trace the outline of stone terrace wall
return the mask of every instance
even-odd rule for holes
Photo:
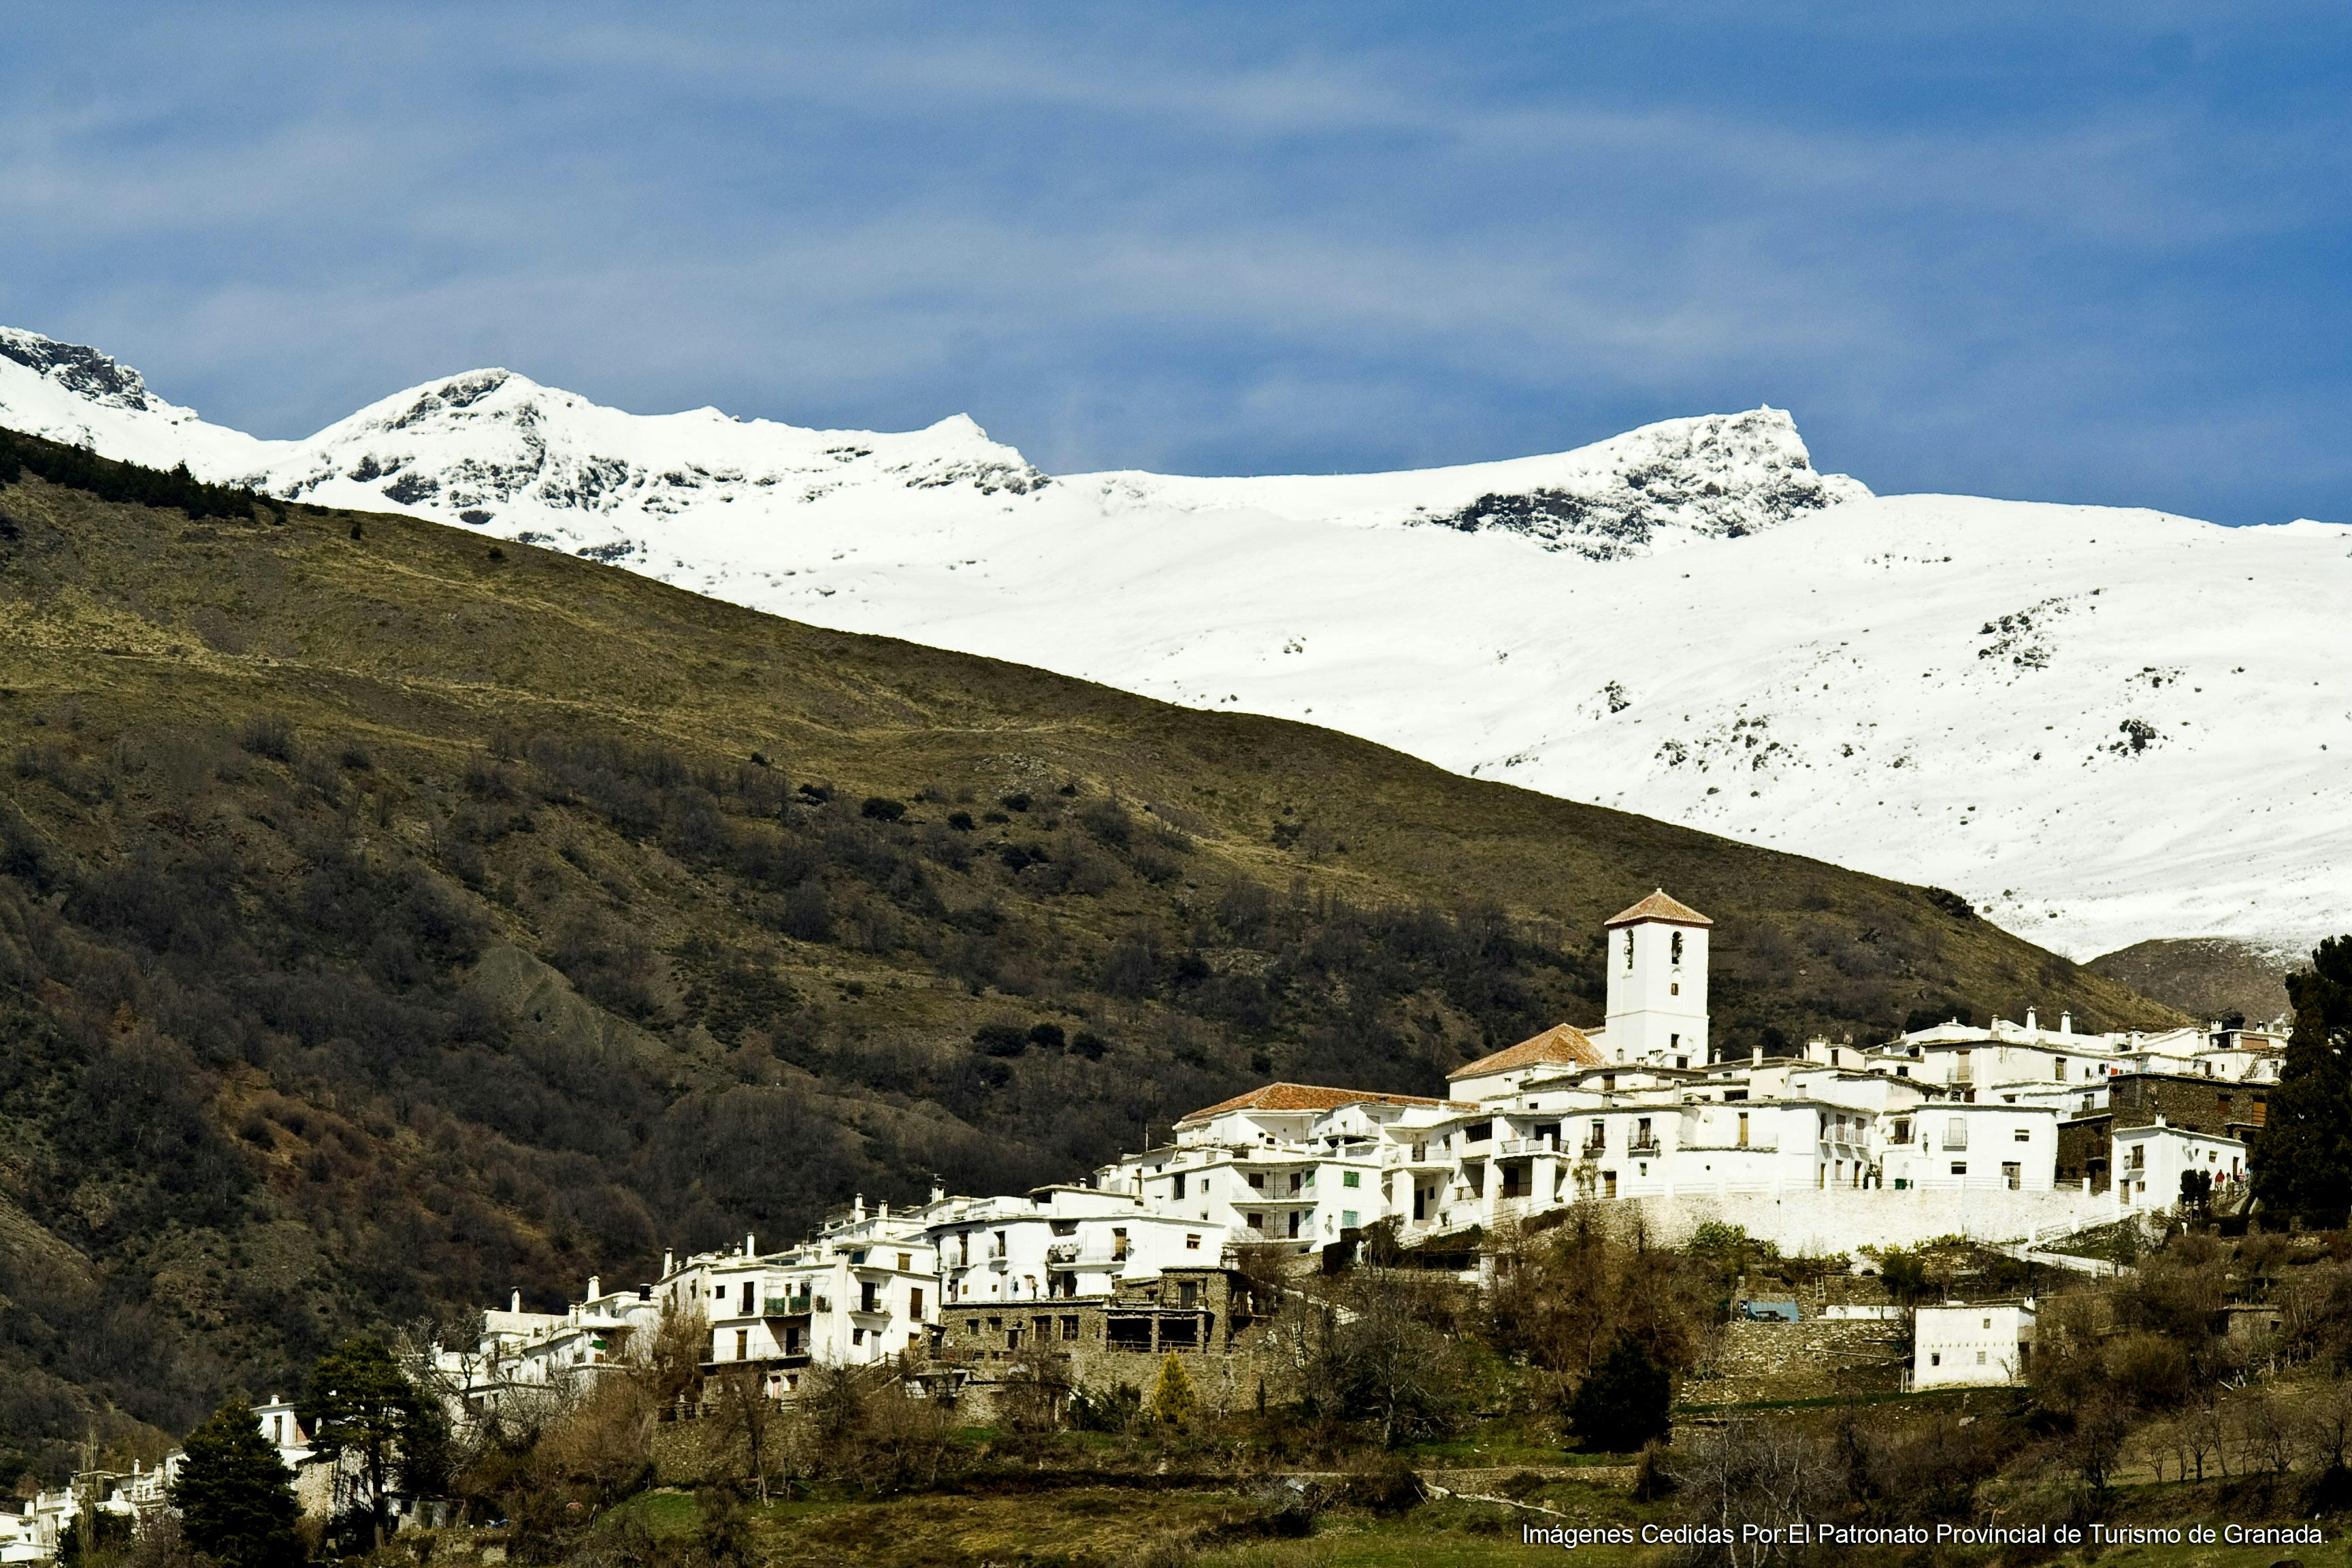
[[[1795,1323],[1736,1321],[1719,1327],[1703,1364],[1682,1387],[1681,1401],[1692,1405],[1715,1405],[1826,1397],[1843,1393],[1886,1392],[1897,1388],[1907,1353],[1910,1329],[1901,1321],[1807,1321]]]

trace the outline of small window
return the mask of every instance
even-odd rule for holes
[[[2014,1141],[2022,1143],[2031,1142],[2032,1136],[2031,1129],[2027,1127],[2019,1127],[2014,1133]]]
[[[1931,1366],[1940,1366],[1940,1352],[1930,1352],[1929,1361]]]
[[[1966,1176],[1968,1170],[1968,1164],[1964,1162],[1955,1162],[1950,1164],[1950,1174],[1957,1176]]]
[[[1201,1247],[1201,1236],[1196,1233],[1187,1233],[1185,1239],[1185,1246],[1187,1250],[1199,1250]]]
[[[1976,1355],[1976,1364],[1984,1365],[1987,1362],[1987,1353],[1983,1351],[1977,1351]]]
[[[1359,1213],[1354,1210],[1342,1210],[1340,1222],[1342,1228],[1357,1228],[1359,1225]]]
[[[1343,1173],[1343,1187],[1353,1189],[1360,1187],[1360,1173],[1351,1170]]]

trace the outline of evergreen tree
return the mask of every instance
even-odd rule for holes
[[[1646,1349],[1630,1338],[1619,1338],[1576,1390],[1567,1407],[1570,1428],[1592,1449],[1621,1453],[1638,1450],[1652,1439],[1665,1436],[1671,1423],[1672,1375]]]
[[[2278,1086],[2269,1095],[2265,1122],[2252,1140],[2251,1156],[2253,1194],[2262,1208],[2276,1218],[2299,1217],[2309,1225],[2342,1226],[2352,1205],[2352,936],[2324,940],[2313,954],[2311,967],[2290,975],[2285,982],[2294,1008],[2293,1029]]]
[[[1197,1407],[1197,1398],[1191,1380],[1177,1353],[1171,1351],[1166,1355],[1152,1397],[1152,1411],[1155,1419],[1165,1426],[1181,1430],[1191,1424]]]
[[[299,1510],[290,1485],[293,1478],[247,1406],[230,1399],[186,1436],[184,1462],[170,1489],[171,1501],[182,1513],[182,1533],[187,1544],[227,1568],[289,1568],[303,1562],[304,1551],[293,1530]]]
[[[440,1414],[406,1376],[388,1351],[375,1341],[354,1337],[323,1357],[314,1366],[310,1388],[298,1406],[298,1414],[312,1431],[312,1450],[332,1463],[354,1465],[364,1496],[371,1549],[380,1546],[389,1531],[391,1494],[395,1479],[404,1480],[427,1453],[439,1451],[441,1432]]]

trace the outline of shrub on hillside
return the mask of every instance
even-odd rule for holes
[[[1017,1023],[997,1022],[982,1025],[974,1031],[973,1043],[986,1055],[1002,1058],[1018,1057],[1025,1052],[1031,1042],[1031,1033]]]
[[[1591,1449],[1619,1453],[1637,1452],[1648,1443],[1665,1436],[1671,1425],[1672,1375],[1647,1350],[1631,1338],[1620,1338],[1577,1388],[1566,1409],[1570,1428]]]

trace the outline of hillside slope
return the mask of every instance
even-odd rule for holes
[[[1717,917],[1717,1032],[1729,1049],[1893,1028],[1917,1013],[2067,1008],[2095,1026],[2164,1023],[2170,1014],[1919,889],[1444,771],[1364,742],[1283,720],[1192,711],[1018,666],[778,620],[586,562],[412,519],[283,506],[203,518],[97,494],[169,494],[168,482],[21,440],[31,467],[0,492],[0,1470],[58,1471],[89,1401],[179,1431],[226,1387],[267,1393],[337,1332],[642,1273],[661,1247],[793,1230],[854,1192],[904,1202],[937,1178],[971,1192],[1074,1177],[1183,1111],[1273,1075],[1426,1092],[1460,1061],[1558,1018],[1596,1018],[1598,921],[1659,884]]]
[[[1455,769],[1957,889],[2011,930],[2081,955],[2149,939],[2216,935],[2296,944],[2333,931],[2352,891],[2352,868],[2333,847],[2352,831],[2352,721],[2336,657],[2352,588],[2352,530],[2314,523],[2233,530],[2150,512],[1934,497],[1874,499],[1854,480],[1816,472],[1791,421],[1775,410],[1664,423],[1569,453],[1420,473],[1192,479],[1132,473],[1049,477],[961,417],[904,435],[814,431],[702,411],[641,418],[501,371],[473,372],[399,393],[300,442],[260,442],[164,403],[105,355],[21,333],[0,333],[0,421],[318,501],[397,509],[604,559],[696,591],[817,623],[1019,660],[1185,704],[1311,719]]]

